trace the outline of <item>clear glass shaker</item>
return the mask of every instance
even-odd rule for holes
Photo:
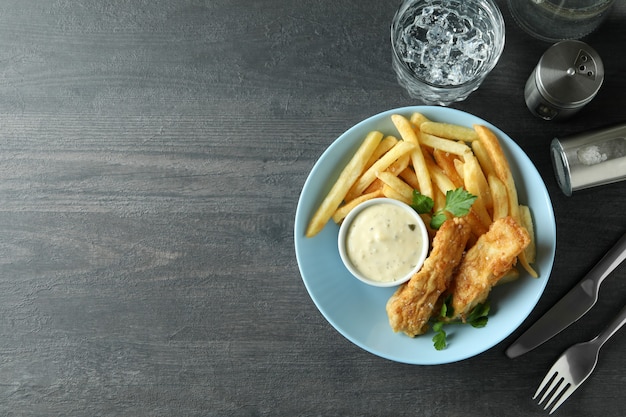
[[[577,134],[564,138],[554,138],[551,143],[551,157],[557,181],[564,194],[570,196],[574,191],[626,180],[626,122]]]

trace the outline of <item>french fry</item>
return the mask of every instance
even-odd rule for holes
[[[376,173],[384,171],[397,160],[404,155],[416,148],[416,144],[411,143],[404,141],[400,141],[360,176],[344,197],[347,202],[361,195],[366,188],[376,179]]]
[[[480,236],[488,231],[489,227],[484,224],[481,220],[473,206],[465,217],[471,228],[473,233],[476,237],[480,237]]]
[[[506,188],[502,182],[497,176],[493,175],[489,175],[487,179],[490,190],[492,197],[493,204],[492,213],[492,217],[493,221],[494,221],[507,216],[509,212],[509,206],[507,192]]]
[[[491,194],[487,180],[476,157],[470,152],[464,155],[464,180],[465,188],[471,193],[478,196],[479,205],[483,207],[487,210],[489,210],[493,207],[493,203]],[[491,223],[491,219],[489,219],[489,223],[487,225]],[[478,213],[482,216],[482,213]]]
[[[397,160],[389,166],[385,172],[388,172],[392,174],[397,176],[397,175],[408,167],[410,159],[408,153]],[[363,194],[365,194],[381,189],[382,185],[381,181],[377,178],[364,190]]]
[[[375,192],[381,190],[383,185],[385,185],[379,179],[375,179],[362,193],[361,195],[363,195]],[[359,196],[356,197],[350,200],[346,199],[347,202],[351,202],[359,198]]]
[[[461,180],[465,189],[472,194],[477,196],[466,218],[472,229],[473,235],[477,238],[488,231],[490,225],[492,220],[485,206],[484,200],[491,197],[490,193],[479,164],[475,157],[470,152],[464,155],[464,161],[457,159],[453,160],[455,169]],[[489,197],[484,197],[487,194]]]
[[[436,163],[442,170],[447,177],[453,182],[456,188],[460,187],[464,185],[463,179],[459,175],[455,167],[455,160],[458,157],[448,152],[443,151],[439,149],[435,149],[433,152],[433,156]]]
[[[477,198],[472,205],[471,211],[474,212],[482,224],[485,228],[484,233],[492,223],[492,219],[487,210],[487,204],[491,202],[491,196],[489,191],[487,182],[476,158],[471,151],[464,155],[464,175],[463,177],[465,189],[470,193],[476,196]]]
[[[394,199],[400,201],[401,201],[407,204],[410,204],[412,200],[407,199],[401,194],[393,188],[386,184],[384,184],[382,190],[383,193],[385,197]]]
[[[474,211],[481,222],[486,228],[493,222],[483,203],[480,199],[476,199],[473,204],[471,210]]]
[[[518,195],[514,180],[507,160],[496,136],[491,130],[484,126],[478,125],[474,125],[474,129],[476,130],[483,145],[492,162],[496,176],[503,182],[507,190],[509,205],[509,213],[520,225],[521,223],[518,201]],[[518,259],[526,271],[535,278],[539,276],[529,263],[526,257],[525,251],[520,254]]]
[[[419,185],[416,174],[415,173],[411,167],[408,167],[400,173],[399,176],[401,178],[414,189],[420,190],[419,189]]]
[[[526,254],[526,258],[528,262],[532,264],[536,261],[536,245],[534,231],[534,225],[531,212],[528,206],[520,205],[521,225],[525,227],[531,239],[530,243],[525,250]]]
[[[341,223],[351,210],[359,204],[365,201],[375,198],[379,198],[384,196],[381,185],[380,189],[368,194],[364,194],[341,206],[336,210],[332,216],[333,221],[338,224]]]
[[[448,191],[453,190],[457,188],[453,182],[448,176],[446,176],[442,169],[433,162],[435,161],[427,161],[427,166],[431,175],[432,182],[436,185],[439,190],[445,195]]]
[[[418,126],[421,132],[447,139],[458,140],[466,142],[470,142],[478,140],[478,135],[473,129],[463,126],[453,124],[429,121],[425,121]]]
[[[500,145],[499,141],[493,132],[485,126],[477,125],[473,125],[476,130],[493,166],[495,175],[502,181],[506,188],[509,202],[509,213],[516,221],[520,222],[518,199],[517,191],[508,161]]]
[[[433,153],[434,149],[430,147],[426,146],[424,146],[420,141],[420,146],[425,162],[428,161],[434,161]],[[421,134],[418,130],[417,133],[421,139]]]
[[[399,158],[393,163],[390,165],[386,171],[396,176],[397,176],[409,166],[410,160],[410,156],[409,154],[405,154]]]
[[[458,174],[462,181],[464,181],[464,162],[459,159],[455,159],[454,162],[455,168]]]
[[[425,159],[419,144],[418,137],[409,120],[402,116],[394,113],[391,117],[393,123],[400,134],[404,141],[415,144],[415,148],[411,152],[411,160],[413,164],[413,168],[416,174],[420,186],[419,190],[422,194],[433,198],[433,189],[429,172],[426,166]]]
[[[403,197],[403,201],[412,201],[413,197],[413,188],[401,179],[394,175],[388,172],[382,172],[376,175],[382,182],[392,188],[397,192]]]
[[[398,143],[398,139],[393,136],[385,136],[381,141],[368,161],[364,168],[364,171],[370,167],[388,151],[394,146]]]
[[[472,150],[477,158],[486,177],[490,175],[495,175],[495,172],[489,156],[484,147],[482,141],[478,140],[471,143]]]
[[[330,219],[345,197],[347,193],[360,176],[365,165],[383,137],[383,133],[376,131],[372,131],[366,137],[353,156],[340,174],[338,178],[325,197],[310,221],[305,234],[308,237],[312,237],[321,231]]]
[[[435,193],[434,200],[433,198],[434,204],[433,211],[436,212],[445,208],[446,204],[446,196],[438,187],[434,187],[434,195]],[[448,214],[446,211],[446,215],[448,216]]]
[[[438,149],[461,156],[467,152],[471,151],[470,147],[465,144],[465,143],[443,138],[424,133],[422,132],[420,139],[420,143],[431,148]]]
[[[430,121],[426,116],[421,113],[417,112],[414,112],[410,117],[410,121],[418,130],[422,123]]]
[[[523,251],[518,257],[518,259],[522,266],[532,277],[537,278],[538,278],[538,274],[535,270],[530,264],[526,256],[526,251]]]

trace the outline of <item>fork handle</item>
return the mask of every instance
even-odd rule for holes
[[[597,336],[591,341],[598,345],[598,349],[603,346],[605,342],[615,334],[626,322],[626,306],[624,306],[621,311],[617,314],[606,328]]]

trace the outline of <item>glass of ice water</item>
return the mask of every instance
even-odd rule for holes
[[[491,0],[404,0],[395,14],[391,26],[392,62],[399,84],[405,88],[410,96],[426,104],[448,105],[465,99],[480,86],[485,78],[495,66],[503,50],[505,41],[505,30],[503,17],[496,4]]]

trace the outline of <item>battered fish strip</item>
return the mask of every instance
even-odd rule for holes
[[[464,321],[472,309],[478,304],[485,302],[492,287],[515,265],[517,257],[530,243],[530,238],[526,229],[519,225],[512,217],[508,216],[494,221],[487,232],[479,237],[476,243],[467,252],[462,260],[450,286],[449,291],[452,295],[452,305],[454,313],[454,318]]]
[[[388,301],[386,307],[390,325],[395,332],[402,331],[412,337],[425,333],[428,329],[428,322],[439,298],[449,285],[453,272],[460,262],[468,240],[471,234],[471,228],[464,219],[455,217],[444,222],[434,237],[432,250],[421,269],[406,283],[400,286]]]

